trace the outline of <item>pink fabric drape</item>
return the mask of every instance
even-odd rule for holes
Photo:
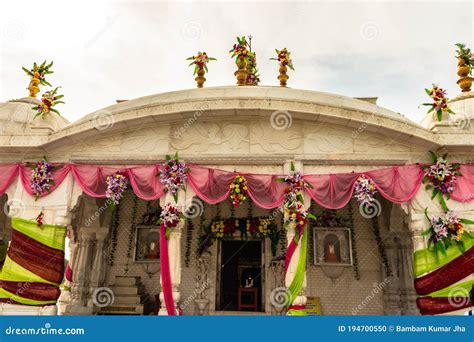
[[[26,192],[32,196],[34,196],[30,185],[32,170],[30,166],[20,165],[19,167],[20,179],[24,188]],[[53,184],[51,187],[49,192],[53,192],[63,181],[68,174],[71,168],[70,164],[66,164],[61,166],[56,170],[53,171],[54,186]],[[39,197],[44,197],[50,193],[46,192]],[[56,163],[52,165],[58,166]]]
[[[4,193],[17,176],[20,168],[20,164],[10,164],[8,165],[0,165],[0,195]]]
[[[262,208],[269,209],[279,206],[283,201],[286,185],[278,183],[274,180],[280,176],[275,175],[242,173],[232,172],[217,169],[213,169],[192,165],[188,177],[188,183],[197,196],[205,202],[211,204],[215,204],[223,201],[228,198],[230,191],[229,187],[236,175],[240,174],[246,178],[247,182],[249,196],[254,202],[258,206]]]
[[[403,166],[387,168],[365,172],[333,174],[307,175],[303,177],[313,188],[306,189],[312,199],[320,206],[330,209],[339,209],[345,206],[350,200],[352,196],[355,183],[359,176],[364,174],[373,180],[378,190],[383,197],[395,203],[403,203],[413,198],[420,187],[423,175],[422,169],[417,165],[408,165]]]
[[[161,277],[163,294],[166,308],[169,316],[173,316],[177,314],[176,313],[174,302],[172,294],[172,284],[170,270],[168,250],[168,242],[166,236],[166,228],[162,223],[160,226],[160,273]]]
[[[344,207],[352,197],[355,182],[360,175],[364,174],[372,179],[381,195],[390,201],[397,203],[403,203],[409,201],[417,192],[422,182],[423,172],[419,165],[413,164],[361,172],[330,174],[313,174],[305,175],[304,179],[314,187],[306,189],[311,198],[319,205],[325,208],[336,209]],[[191,171],[188,176],[188,184],[201,200],[210,204],[214,204],[227,200],[230,191],[229,186],[237,174],[241,174],[247,179],[249,196],[257,206],[267,209],[278,207],[283,201],[286,184],[278,183],[274,180],[282,175],[240,173],[208,168],[197,165],[189,165]],[[84,193],[94,197],[105,197],[106,186],[105,177],[117,171],[121,171],[129,177],[131,187],[138,197],[145,200],[154,200],[164,196],[164,190],[157,176],[162,164],[132,166],[124,168],[117,168],[105,166],[74,164],[65,164],[54,172],[55,185],[52,186],[52,191],[58,187],[70,171]],[[0,164],[0,194],[4,193],[10,184],[19,176],[23,186],[28,193],[32,194],[30,186],[31,168],[23,164]],[[466,202],[474,200],[474,164],[461,165],[462,176],[457,177],[457,183],[452,198],[457,201]]]
[[[454,191],[451,196],[451,198],[457,201],[464,202],[468,202],[474,200],[474,164],[466,164],[461,166],[459,170],[462,176],[458,177],[457,178],[456,186]]]

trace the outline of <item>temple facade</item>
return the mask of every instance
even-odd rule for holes
[[[451,101],[451,108],[457,115],[444,115],[441,121],[429,113],[419,125],[393,111],[377,106],[375,98],[352,98],[340,95],[281,87],[255,86],[229,86],[175,91],[120,102],[87,115],[72,124],[54,114],[34,120],[36,99],[24,98],[0,103],[0,163],[37,162],[45,156],[52,162],[115,168],[154,164],[179,151],[179,157],[188,163],[208,168],[245,173],[286,175],[294,168],[305,174],[335,174],[368,171],[430,162],[429,151],[448,155],[451,160],[464,164],[474,163],[474,93],[464,92]],[[25,173],[21,172],[5,182],[8,186],[1,191],[0,236],[6,249],[12,239],[14,220],[34,221],[42,211],[45,224],[67,227],[68,235],[64,242],[66,277],[58,285],[61,292],[57,304],[41,305],[23,301],[30,282],[38,283],[33,276],[21,279],[25,291],[4,288],[0,305],[0,314],[52,314],[75,315],[108,314],[166,314],[160,275],[160,231],[156,223],[163,207],[173,199],[169,193],[159,199],[145,200],[128,187],[119,205],[112,209],[103,198],[97,198],[86,192],[73,172],[67,173],[61,183],[50,194],[36,199],[25,190]],[[413,252],[428,249],[426,209],[433,215],[443,213],[443,208],[421,184],[414,196],[406,203],[395,203],[378,194],[376,213],[366,213],[353,198],[341,209],[329,210],[305,195],[305,209],[319,219],[308,224],[307,247],[296,246],[294,260],[301,253],[306,253],[303,285],[292,305],[305,308],[308,314],[337,315],[411,315],[420,313],[414,279],[429,272],[416,271]],[[280,210],[262,208],[249,199],[236,209],[228,200],[213,205],[199,198],[190,185],[180,191],[177,203],[185,215],[167,239],[173,299],[178,313],[188,315],[264,314],[284,315],[286,291],[296,270],[296,261],[292,261],[285,273],[285,253],[296,232],[284,228],[284,216]],[[206,227],[229,219],[236,220],[236,226],[262,219],[268,220],[278,234],[272,237],[258,238],[235,231],[220,239],[206,240]],[[449,207],[466,219],[474,220],[474,200],[449,200]],[[444,287],[449,292],[453,285],[474,283],[472,272],[468,276]],[[446,313],[461,314],[470,306],[464,303]],[[88,188],[93,188],[94,175],[89,175]],[[3,266],[14,272],[9,258]],[[474,226],[465,224],[465,229],[474,233]],[[6,285],[10,278],[4,275],[2,279]]]

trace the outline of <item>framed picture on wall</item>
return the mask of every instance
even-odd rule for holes
[[[159,228],[156,226],[137,226],[136,231],[134,261],[143,263],[144,262],[159,262],[159,242],[160,238],[159,233]]]
[[[352,264],[351,232],[349,228],[315,227],[313,230],[314,252],[314,265],[351,266]]]

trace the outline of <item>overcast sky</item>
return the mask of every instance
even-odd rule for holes
[[[102,1],[16,1],[1,1],[0,10],[0,101],[26,96],[28,81],[20,66],[30,66],[35,61],[54,60],[54,73],[48,80],[55,86],[61,86],[67,104],[57,107],[68,120],[73,121],[89,113],[114,103],[116,99],[130,99],[151,94],[195,87],[192,70],[184,59],[202,49],[219,60],[209,65],[206,86],[234,85],[235,66],[228,53],[237,35],[253,35],[252,46],[257,55],[262,85],[278,85],[276,61],[270,61],[275,49],[286,47],[291,51],[296,71],[290,72],[289,86],[352,96],[378,96],[380,105],[402,114],[417,122],[423,118],[426,109],[417,107],[427,100],[422,89],[434,82],[447,89],[450,97],[458,95],[454,44],[459,41],[473,46],[473,10],[471,1],[379,2],[360,1],[340,2],[321,1],[307,2],[246,2],[228,1],[224,2]]]

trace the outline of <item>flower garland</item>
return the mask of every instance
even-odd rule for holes
[[[60,116],[59,111],[54,108],[57,104],[64,104],[64,101],[58,101],[65,96],[57,94],[58,86],[54,90],[47,91],[43,94],[41,99],[41,103],[31,108],[37,112],[33,118],[40,117],[44,120],[48,113],[53,112]]]
[[[465,44],[460,43],[454,44],[457,48],[456,53],[458,54],[455,56],[457,59],[461,59],[464,61],[464,65],[469,69],[468,75],[471,75],[474,62],[474,55],[471,51],[471,49],[466,47]]]
[[[172,228],[176,227],[179,223],[181,219],[184,219],[184,216],[180,209],[171,203],[167,203],[161,212],[160,217],[158,224],[166,229],[166,238],[169,238]]]
[[[286,183],[288,186],[285,191],[284,204],[284,228],[294,228],[298,234],[297,238],[295,234],[295,242],[297,242],[301,236],[309,218],[316,219],[316,217],[312,214],[307,212],[304,206],[304,200],[302,192],[305,187],[311,188],[311,185],[303,180],[302,175],[299,171],[295,171],[294,163],[291,163],[291,174],[283,178],[276,179],[277,182]]]
[[[423,183],[426,184],[426,189],[432,188],[432,199],[437,197],[444,211],[448,211],[446,203],[444,199],[445,194],[448,200],[452,192],[455,190],[456,178],[461,175],[459,171],[460,167],[459,163],[450,164],[447,160],[447,153],[440,157],[438,157],[433,151],[429,151],[433,164],[428,166],[422,166],[424,173]]]
[[[431,89],[425,89],[426,94],[434,101],[430,103],[424,103],[421,105],[431,107],[427,113],[435,112],[437,116],[437,121],[442,121],[442,117],[443,113],[456,114],[449,108],[448,103],[449,99],[447,97],[447,93],[445,89],[440,88],[435,84],[433,84]]]
[[[113,208],[118,205],[122,197],[124,192],[127,188],[128,180],[126,176],[119,171],[118,171],[113,174],[106,177],[106,182],[107,188],[105,193],[107,200],[107,204]]]
[[[35,61],[32,68],[30,69],[23,67],[22,68],[25,73],[32,78],[34,78],[38,79],[41,85],[45,85],[50,86],[52,85],[50,83],[46,81],[45,77],[46,75],[54,73],[50,68],[53,66],[53,62],[49,63],[48,65],[46,61],[42,62],[44,63],[38,65]]]
[[[50,194],[51,188],[55,184],[53,176],[53,171],[57,168],[47,161],[46,157],[43,157],[43,159],[35,165],[31,166],[32,170],[31,172],[30,187],[36,200],[46,192]]]
[[[451,209],[447,211],[444,216],[436,216],[434,215],[430,218],[428,214],[428,209],[425,207],[425,215],[431,226],[421,234],[425,236],[429,236],[428,247],[429,248],[433,245],[436,253],[441,252],[446,256],[446,250],[451,244],[453,240],[461,251],[462,252],[466,251],[462,239],[464,235],[468,236],[469,238],[473,238],[465,228],[463,224],[474,224],[474,221],[461,218],[459,218],[457,213]]]
[[[375,199],[375,195],[377,191],[375,184],[370,178],[365,175],[361,175],[355,183],[354,188],[354,196],[358,202],[360,206],[366,207],[371,206]]]
[[[247,181],[245,177],[240,175],[237,175],[234,180],[230,185],[230,198],[232,202],[231,202],[234,207],[237,208],[244,202],[245,202],[248,196],[248,190]]]
[[[216,58],[208,57],[207,53],[205,52],[198,52],[197,56],[192,56],[187,58],[186,60],[192,60],[192,62],[188,66],[195,65],[194,72],[194,76],[200,69],[204,69],[208,73],[208,69],[207,65],[209,61],[213,61],[217,60]]]
[[[270,60],[277,60],[280,64],[280,66],[284,67],[288,66],[291,70],[295,70],[294,69],[293,63],[291,57],[291,53],[286,49],[288,48],[285,48],[281,50],[275,49],[275,51],[277,54],[277,58],[270,58]]]
[[[191,170],[186,166],[185,162],[179,161],[178,151],[176,152],[174,158],[168,155],[166,156],[166,160],[161,171],[158,172],[158,175],[166,193],[170,192],[172,195],[176,204],[178,200],[178,193],[179,189],[186,190],[187,173]]]

